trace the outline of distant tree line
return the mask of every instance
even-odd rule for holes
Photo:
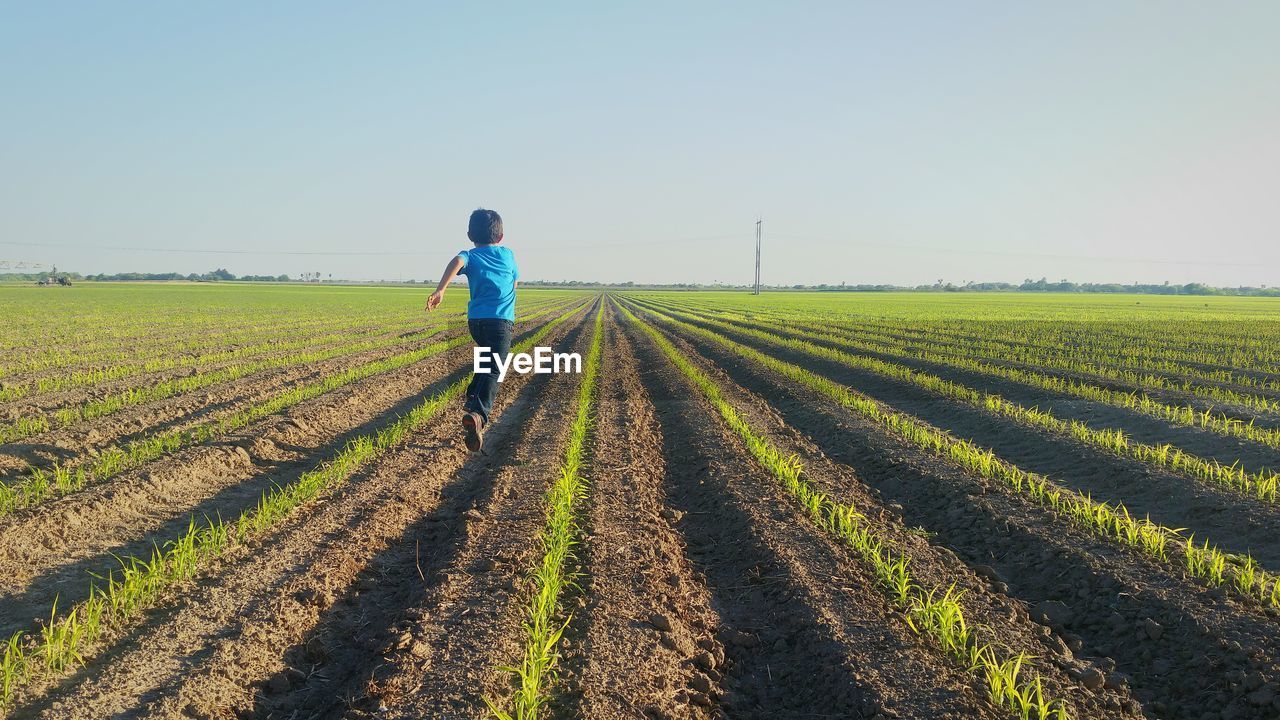
[[[833,284],[777,286],[762,286],[762,290],[775,291],[861,292],[1030,292],[1180,295],[1266,296],[1280,298],[1280,287],[1215,287],[1200,283],[1191,283],[1183,285],[1166,283],[1159,284],[1075,283],[1064,279],[1058,282],[1048,282],[1045,277],[1038,280],[1027,279],[1021,284],[997,282],[955,284],[940,280],[930,285],[904,286],[888,284]],[[681,290],[750,290],[752,285],[700,284],[666,284],[606,283],[575,281],[522,281],[521,286],[559,288],[585,287],[606,289]]]
[[[124,273],[91,275],[85,276],[84,280],[95,281],[170,281],[181,280],[206,282],[219,281],[284,282],[290,281],[290,277],[284,274],[276,276],[264,275],[251,275],[237,276],[223,268],[219,268],[202,274],[192,273],[184,275],[179,273]]]
[[[73,281],[80,280],[101,282],[122,281],[186,281],[201,282],[224,281],[275,282],[287,282],[292,279],[287,275],[252,275],[236,276],[222,267],[202,274],[197,273],[183,274],[174,272],[168,273],[142,273],[132,272],[109,274],[96,274],[84,275],[74,272],[57,272],[58,277],[65,277]],[[40,273],[12,273],[0,274],[0,281],[27,281],[36,282],[51,276],[47,271]]]
[[[963,292],[968,291],[991,292],[1035,292],[1116,294],[1120,293],[1166,295],[1186,295],[1263,296],[1280,297],[1280,288],[1239,286],[1222,288],[1210,286],[1202,283],[1172,284],[1167,281],[1161,284],[1077,283],[1064,279],[1057,282],[1050,282],[1044,277],[1038,280],[1027,279],[1019,285],[1004,283],[977,283],[969,282],[959,286],[940,280],[932,286],[919,286],[909,289],[919,291]]]

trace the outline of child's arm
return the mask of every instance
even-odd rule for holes
[[[446,267],[442,277],[436,289],[429,297],[426,304],[426,310],[433,310],[440,305],[443,299],[445,291],[454,278],[463,267],[465,263],[464,259],[460,256],[455,256]]]

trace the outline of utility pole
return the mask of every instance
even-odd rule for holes
[[[761,291],[761,247],[762,225],[762,219],[758,218],[756,224],[756,239],[755,272],[754,295],[760,295]]]

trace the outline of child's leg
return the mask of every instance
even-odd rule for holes
[[[464,410],[478,413],[484,418],[488,410],[481,410],[476,395],[483,378],[488,376],[480,373],[473,373],[465,393]],[[468,320],[468,328],[476,347],[488,347],[483,337],[479,320]]]
[[[469,327],[477,346],[490,348],[491,356],[505,358],[509,355],[514,331],[514,323],[506,320],[494,319],[470,320]],[[468,387],[466,400],[464,407],[467,411],[478,413],[487,425],[499,384],[495,361],[490,361],[490,373],[475,373]]]

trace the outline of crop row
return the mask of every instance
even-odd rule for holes
[[[0,367],[0,379],[31,372],[99,367],[159,357],[180,356],[213,348],[233,348],[239,345],[256,343],[275,336],[303,333],[321,334],[333,328],[367,326],[389,320],[370,311],[329,316],[275,319],[268,315],[246,319],[242,322],[224,316],[211,318],[205,323],[192,323],[170,328],[165,334],[148,333],[150,326],[136,327],[122,323],[119,317],[103,318],[100,324],[58,340],[42,340],[30,348],[10,348],[6,355],[6,363]],[[413,321],[413,316],[406,316],[399,321]]]
[[[1246,334],[1223,339],[1212,351],[1186,351],[1202,342],[1205,336],[1212,333],[1212,325],[1188,324],[1185,315],[1173,322],[1158,324],[1159,330],[1143,328],[1131,322],[1115,325],[1092,322],[1081,324],[1062,317],[1039,320],[1019,318],[1017,322],[958,324],[950,320],[946,322],[824,315],[824,320],[837,322],[842,327],[891,333],[905,340],[935,341],[944,337],[952,344],[983,351],[1000,358],[1021,359],[1031,362],[1046,358],[1095,363],[1107,371],[1120,367],[1143,372],[1163,372],[1176,377],[1184,375],[1209,381],[1263,388],[1280,389],[1280,382],[1265,376],[1275,374],[1276,362],[1260,362],[1258,350],[1269,350],[1265,341],[1258,338],[1258,325],[1251,324]],[[1140,337],[1133,337],[1135,327],[1140,330]],[[776,315],[794,314],[780,309]]]
[[[1055,313],[1041,319],[1028,312],[1029,307],[1018,307],[1018,313],[1003,315],[992,306],[984,315],[990,317],[978,323],[935,311],[924,316],[894,317],[871,313],[858,302],[859,313],[850,311],[850,306],[807,302],[796,307],[774,304],[764,307],[691,298],[681,299],[665,297],[664,302],[678,303],[686,309],[755,315],[819,322],[841,330],[901,343],[925,343],[943,349],[961,347],[969,354],[1033,365],[1042,360],[1058,364],[1061,370],[1101,374],[1111,382],[1136,384],[1146,373],[1149,386],[1175,391],[1188,390],[1187,377],[1211,384],[1237,385],[1211,400],[1222,401],[1243,386],[1268,395],[1271,386],[1280,382],[1280,364],[1258,360],[1261,354],[1273,355],[1266,325],[1255,322],[1244,325],[1250,332],[1198,354],[1200,361],[1170,359],[1165,353],[1180,353],[1197,344],[1222,322],[1195,322],[1184,313],[1153,321],[1099,322]],[[1258,343],[1257,353],[1249,349]]]
[[[1119,428],[1096,429],[1083,422],[1058,418],[1050,412],[1026,407],[995,394],[976,390],[934,375],[872,357],[852,354],[791,337],[783,333],[781,327],[773,325],[738,325],[672,312],[671,316],[693,321],[709,327],[736,332],[772,346],[800,352],[804,354],[914,385],[937,395],[959,401],[989,413],[1065,437],[1069,437],[1112,454],[1176,472],[1194,480],[1216,484],[1235,492],[1269,502],[1276,503],[1280,475],[1267,469],[1251,473],[1235,464],[1228,466],[1214,460],[1206,460],[1170,444],[1152,445],[1132,440]]]
[[[828,334],[838,333],[848,341],[893,349],[900,353],[925,354],[936,357],[957,357],[969,360],[980,359],[1015,369],[1044,374],[1055,372],[1074,380],[1074,375],[1095,383],[1112,383],[1137,389],[1148,389],[1183,394],[1205,403],[1231,404],[1262,413],[1280,414],[1280,400],[1211,384],[1199,384],[1179,378],[1129,370],[1102,361],[1096,353],[1071,346],[1043,349],[1033,352],[1018,348],[1010,341],[1006,344],[997,344],[986,338],[965,336],[951,343],[938,340],[947,330],[907,325],[885,320],[818,318],[811,312],[799,311],[729,309],[719,306],[709,307],[704,304],[684,303],[684,308],[722,316],[756,317],[763,316],[790,324],[795,323],[811,331]],[[1270,392],[1271,379],[1240,376],[1239,383]],[[1020,321],[1016,325],[1021,333],[1033,337],[1048,330],[1044,325]],[[1200,372],[1197,377],[1202,381],[1208,380]],[[927,337],[914,337],[920,333],[927,333]],[[1184,367],[1189,374],[1199,372]]]
[[[34,314],[17,316],[13,324],[6,327],[6,340],[0,340],[0,346],[11,351],[38,350],[56,351],[66,349],[66,343],[78,340],[84,345],[91,347],[103,347],[133,338],[140,338],[172,340],[185,331],[205,332],[231,332],[245,324],[261,324],[251,322],[254,313],[230,314],[224,311],[199,313],[190,308],[180,316],[164,316],[157,312],[149,314],[143,308],[134,308],[126,315],[114,311],[94,312],[72,316],[60,316],[52,323],[48,315]],[[295,324],[322,323],[328,318],[309,316],[295,316],[284,320],[268,319],[268,324],[276,322],[281,329]],[[345,318],[356,314],[346,313]]]
[[[11,442],[54,428],[67,428],[81,421],[107,416],[126,408],[187,393],[214,385],[246,377],[263,371],[280,369],[327,360],[355,353],[423,339],[440,332],[439,327],[405,338],[398,337],[356,341],[333,347],[292,353],[278,357],[248,361],[126,390],[70,407],[59,409],[48,416],[40,415],[22,418],[6,425],[0,425],[0,442]]]
[[[1063,369],[1105,375],[1120,367],[1138,373],[1157,373],[1166,377],[1151,377],[1152,386],[1187,391],[1192,387],[1183,381],[1188,378],[1209,382],[1275,391],[1280,391],[1280,380],[1273,378],[1267,370],[1243,370],[1238,367],[1222,368],[1219,363],[1235,358],[1220,358],[1218,363],[1172,359],[1162,356],[1149,356],[1144,349],[1134,350],[1123,344],[1100,347],[1081,347],[1078,343],[1064,344],[1046,337],[1048,328],[1041,326],[1019,327],[1015,340],[1007,334],[1012,331],[1006,329],[997,335],[983,334],[934,325],[919,326],[879,321],[860,320],[848,324],[851,329],[876,330],[894,333],[903,339],[913,341],[947,339],[951,345],[976,349],[990,358],[1016,360],[1032,364],[1039,362],[1063,362]],[[1136,374],[1125,373],[1123,377],[1138,378]],[[1174,334],[1182,342],[1182,332]]]
[[[1178,374],[1191,375],[1198,383],[1173,375],[1155,374],[1146,369],[1138,370],[1128,369],[1122,364],[1107,362],[1093,352],[1084,357],[1064,349],[1033,351],[998,345],[980,338],[968,338],[952,343],[939,342],[935,336],[905,340],[894,336],[895,328],[881,324],[836,324],[820,319],[808,318],[809,323],[818,328],[845,333],[852,337],[896,346],[908,351],[941,354],[956,353],[1034,371],[1052,370],[1084,377],[1093,381],[1121,383],[1133,387],[1186,394],[1208,402],[1227,403],[1266,413],[1280,413],[1280,403],[1275,398],[1240,391],[1205,382],[1230,384],[1250,387],[1265,391],[1280,391],[1280,383],[1269,379],[1235,374],[1206,372],[1183,366],[1174,368]]]
[[[1024,471],[987,450],[923,423],[908,414],[893,411],[873,399],[797,365],[776,358],[726,338],[718,333],[670,318],[658,318],[663,323],[720,346],[754,364],[764,367],[846,410],[853,411],[900,438],[975,475],[992,481],[1093,533],[1139,551],[1156,560],[1180,565],[1187,573],[1214,587],[1227,587],[1241,597],[1264,606],[1280,608],[1280,577],[1262,569],[1251,556],[1224,553],[1206,539],[1196,545],[1195,538],[1145,519],[1134,518],[1122,503],[1103,503],[1059,485],[1040,474]]]
[[[419,310],[414,316],[396,320],[366,314],[282,324],[270,324],[236,329],[222,328],[222,335],[193,330],[179,338],[159,342],[151,338],[114,339],[106,345],[114,351],[95,356],[79,345],[66,354],[77,361],[64,363],[55,368],[56,372],[20,374],[0,386],[0,402],[15,400],[47,392],[94,386],[110,381],[172,369],[203,367],[230,360],[239,360],[306,347],[318,347],[324,344],[364,336],[388,336],[424,326]],[[526,310],[560,303],[560,298],[539,298],[522,305]],[[464,311],[454,311],[425,325],[449,323]]]
[[[842,333],[796,319],[789,319],[779,331],[792,335],[831,343],[856,351],[932,363],[1011,381],[1030,387],[1076,397],[1125,409],[1177,425],[1197,428],[1223,436],[1237,438],[1280,449],[1280,428],[1263,427],[1213,410],[1166,404],[1141,392],[1116,390],[1063,377],[976,360],[955,352],[916,351],[886,343],[861,342]]]
[[[1251,304],[1247,314],[1239,306],[1228,313],[1207,313],[1184,306],[1153,312],[1140,301],[1125,303],[1122,309],[1097,298],[1069,304],[1040,302],[1027,296],[997,300],[990,296],[976,296],[964,306],[921,295],[918,302],[898,295],[884,302],[863,295],[855,302],[811,295],[799,302],[770,302],[770,312],[812,312],[841,323],[868,323],[909,333],[1001,341],[1012,347],[1038,348],[1086,357],[1114,357],[1124,362],[1180,362],[1188,365],[1250,370],[1273,375],[1280,371],[1280,350],[1276,350],[1280,327],[1266,305]],[[701,301],[702,306],[726,307],[730,303]],[[757,309],[737,302],[731,304],[743,309]],[[687,303],[699,302],[691,296]]]
[[[700,391],[750,453],[806,510],[810,521],[852,549],[874,574],[891,603],[903,613],[909,627],[937,645],[942,651],[967,670],[981,677],[992,702],[1009,710],[1016,718],[1044,720],[1068,720],[1068,711],[1060,700],[1046,698],[1040,676],[1026,676],[1027,656],[997,647],[994,632],[966,624],[961,598],[954,586],[925,588],[911,575],[911,556],[877,531],[855,506],[829,498],[812,486],[798,457],[785,455],[763,437],[723,395],[718,386],[660,333],[623,308],[622,313],[650,337],[676,368]]]
[[[303,402],[366,378],[399,369],[469,343],[469,336],[461,336],[331,373],[311,383],[282,390],[248,407],[226,416],[187,428],[152,433],[124,445],[105,448],[86,463],[54,465],[48,468],[33,468],[26,476],[8,484],[0,483],[0,518],[18,509],[34,506],[52,497],[64,496],[186,447],[202,444],[240,429],[260,419],[283,411]],[[522,320],[528,322],[560,309],[559,305],[524,315]]]
[[[312,327],[288,334],[268,333],[249,344],[197,354],[166,354],[131,363],[124,363],[71,371],[33,379],[29,381],[10,383],[0,390],[0,402],[7,402],[53,392],[82,388],[90,388],[106,383],[168,370],[187,368],[201,368],[232,360],[247,360],[267,355],[273,355],[345,341],[349,342],[353,336],[392,336],[413,328],[421,328],[424,324],[419,320],[410,320],[397,325],[370,326],[366,321],[361,325],[342,326],[319,333]]]
[[[371,288],[244,287],[225,288],[92,286],[62,294],[28,293],[11,288],[0,294],[0,315],[8,320],[0,328],[0,383],[26,383],[39,377],[77,370],[88,371],[218,350],[233,350],[239,345],[254,345],[274,339],[285,341],[304,332],[319,336],[349,328],[388,328],[421,320],[422,292]],[[553,291],[522,291],[521,304],[524,308],[568,298],[572,293]],[[464,303],[449,299],[444,308],[450,312],[461,308]]]
[[[266,493],[258,504],[231,521],[206,517],[201,524],[193,518],[185,535],[156,547],[149,556],[120,558],[121,567],[92,582],[87,599],[58,614],[56,602],[49,621],[37,633],[17,633],[4,644],[0,665],[0,710],[9,706],[24,686],[36,680],[50,678],[86,661],[91,645],[111,627],[121,625],[160,600],[165,590],[194,576],[211,559],[264,534],[309,501],[343,483],[357,471],[399,443],[463,393],[470,378],[463,378],[378,430],[352,439],[340,452],[290,483]],[[559,316],[513,348],[513,352],[526,352],[579,310],[574,308]]]
[[[603,302],[595,315],[591,341],[578,390],[576,411],[558,474],[547,495],[547,517],[539,538],[542,554],[530,573],[532,592],[525,610],[523,653],[519,666],[501,668],[518,675],[519,687],[506,709],[486,698],[489,709],[499,720],[535,720],[543,715],[559,655],[558,645],[569,618],[563,617],[561,600],[563,592],[572,579],[568,568],[576,562],[574,550],[582,534],[578,519],[578,507],[587,498],[588,486],[581,474],[588,436],[592,428],[597,383],[601,361]]]
[[[52,414],[52,423],[47,416],[24,417],[6,425],[0,425],[0,442],[11,442],[57,427],[66,428],[80,421],[106,416],[126,408],[183,394],[214,385],[235,380],[268,370],[278,370],[417,341],[440,332],[442,328],[437,327],[406,337],[396,336],[357,341],[323,349],[234,364],[215,370],[163,381],[143,387],[120,392],[73,407],[64,408]]]

